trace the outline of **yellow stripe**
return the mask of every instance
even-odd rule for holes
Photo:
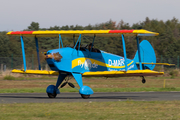
[[[56,71],[52,71],[40,70],[25,70],[27,71],[14,69],[10,72],[14,73],[18,73],[27,74],[34,74],[47,75],[57,75],[60,74]]]
[[[126,66],[110,66],[110,65],[96,60],[89,58],[78,58],[72,61],[72,69],[77,66],[85,63],[86,59],[89,59],[90,60],[92,64],[96,64],[104,67],[114,68],[118,68],[116,69],[120,68],[124,68]],[[131,65],[134,61],[130,61],[132,62],[127,65],[127,66]],[[78,64],[78,61],[81,61],[81,63],[79,62]]]
[[[149,70],[129,70],[127,71],[104,71],[90,72],[86,72],[82,74],[84,77],[87,76],[103,76],[114,75],[119,76],[117,75],[121,76],[123,75],[132,76],[130,75],[135,76],[143,76],[143,74],[149,76],[159,75],[163,75],[164,73],[165,72],[160,72]]]
[[[11,32],[13,31],[11,31],[7,33],[7,35],[11,35]]]
[[[140,30],[134,30],[133,33],[136,34],[154,34],[156,36],[160,34],[158,33],[149,31],[142,29]]]
[[[143,63],[141,64],[146,64],[159,65],[164,65],[171,66],[175,66],[175,64],[163,63]],[[138,64],[139,64],[139,62],[135,63]]]
[[[31,34],[37,35],[38,33],[39,35],[42,34],[102,34],[105,33],[103,34],[109,33],[109,30],[81,30],[83,31],[79,30],[74,30],[76,31],[70,30],[66,30],[68,31],[35,31]]]
[[[109,34],[110,30],[64,30],[56,31],[58,30],[50,31],[51,30],[43,31],[33,31],[33,33],[31,34],[23,34],[23,36],[36,37],[34,36],[39,37],[58,37],[58,34],[61,34],[63,36],[70,36],[75,35],[76,38],[77,36],[78,38],[79,34],[83,34],[89,36],[93,36],[93,35],[106,37],[111,36],[118,37],[122,34],[124,34],[126,36],[134,36],[138,34],[148,34],[154,36],[158,35],[160,33],[157,33],[141,29],[142,30],[133,30],[133,32],[131,33],[110,33]],[[11,34],[11,32],[14,32],[12,31],[8,32],[7,35],[11,35]],[[13,34],[12,35],[22,35],[20,34]]]
[[[120,34],[118,33],[109,33],[110,30],[65,30],[55,31],[57,30],[52,31],[46,30],[48,31],[33,31],[33,33],[31,34],[36,35],[41,35],[56,34]],[[133,32],[131,33],[122,33],[125,34],[153,34],[158,35],[159,33],[149,31],[142,29],[140,30],[133,30]],[[9,34],[13,31],[11,31],[6,34]]]

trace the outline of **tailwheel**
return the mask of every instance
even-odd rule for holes
[[[81,96],[83,99],[87,99],[91,96],[89,95],[87,95],[81,94]]]
[[[146,81],[144,77],[143,76],[142,82],[143,84],[147,82]]]
[[[48,97],[50,98],[54,98],[58,95],[55,93],[51,94],[53,93],[47,93]]]

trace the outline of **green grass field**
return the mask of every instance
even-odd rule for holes
[[[159,120],[167,120],[165,119],[180,120],[180,101],[138,101],[126,100],[128,101],[108,102],[81,102],[65,103],[61,102],[57,103],[25,103],[21,104],[17,103],[11,104],[0,104],[0,120],[20,120],[24,119],[29,120],[34,120],[65,119],[86,120],[84,119],[97,120],[139,120],[143,119],[152,120],[156,119]],[[141,83],[141,77],[126,77],[124,78],[83,78],[84,85],[88,85],[96,92],[126,92],[149,91],[180,91],[180,82],[179,77],[172,78],[170,77],[146,77],[147,82],[144,84]],[[56,83],[56,77],[51,77],[44,77],[15,78],[15,80],[0,80],[0,93],[45,93],[46,89],[48,85]],[[66,86],[59,90],[62,92],[78,92],[78,90]],[[77,82],[74,79],[70,80],[76,87],[78,87]]]
[[[93,92],[130,92],[149,91],[180,91],[180,82],[179,77],[177,77],[173,79],[170,77],[146,77],[146,82],[144,85],[141,81],[141,77],[122,77],[120,78],[83,78],[83,82],[85,86],[86,85],[90,87],[95,91]],[[57,77],[51,77],[53,78],[43,76],[38,79],[37,77],[31,77],[23,78],[19,77],[14,79],[16,80],[0,80],[0,93],[41,93],[45,92],[48,85],[52,84],[56,84],[56,81]],[[64,86],[66,87],[60,89],[61,92],[77,92],[79,91],[68,86]],[[78,89],[78,86],[75,80],[71,78],[70,82],[72,82]]]
[[[126,100],[128,101],[108,102],[93,102],[61,103],[63,102],[57,103],[37,103],[15,104],[0,104],[0,119],[3,120],[11,120],[9,119],[16,120],[26,119],[29,120],[47,120],[51,119],[55,120],[60,119],[67,120],[71,119],[80,120],[86,120],[84,119],[93,120],[139,120],[143,119],[152,120],[156,119],[159,120],[164,120],[168,119],[173,120],[180,119],[180,101],[153,101],[149,102],[145,101],[136,101]]]

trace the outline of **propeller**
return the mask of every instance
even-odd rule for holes
[[[69,82],[65,82],[59,87],[62,88]]]
[[[60,61],[62,58],[61,54],[58,53],[60,52],[55,52],[57,53],[45,54],[45,59],[49,59],[47,58],[53,59],[57,61]]]
[[[68,85],[73,88],[75,88],[74,84],[73,84],[69,82],[68,81]]]

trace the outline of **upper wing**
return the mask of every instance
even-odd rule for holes
[[[110,36],[110,37],[115,36],[113,37],[120,36],[122,34],[126,36],[156,36],[160,34],[158,33],[149,31],[141,29],[142,30],[68,30],[52,31],[11,31],[6,34],[9,35],[15,35],[19,36],[36,37],[59,37],[59,33],[60,34],[63,36],[67,36],[72,37],[70,36],[74,37],[72,36],[78,37],[80,33],[81,34],[88,36],[103,36],[101,37]]]

